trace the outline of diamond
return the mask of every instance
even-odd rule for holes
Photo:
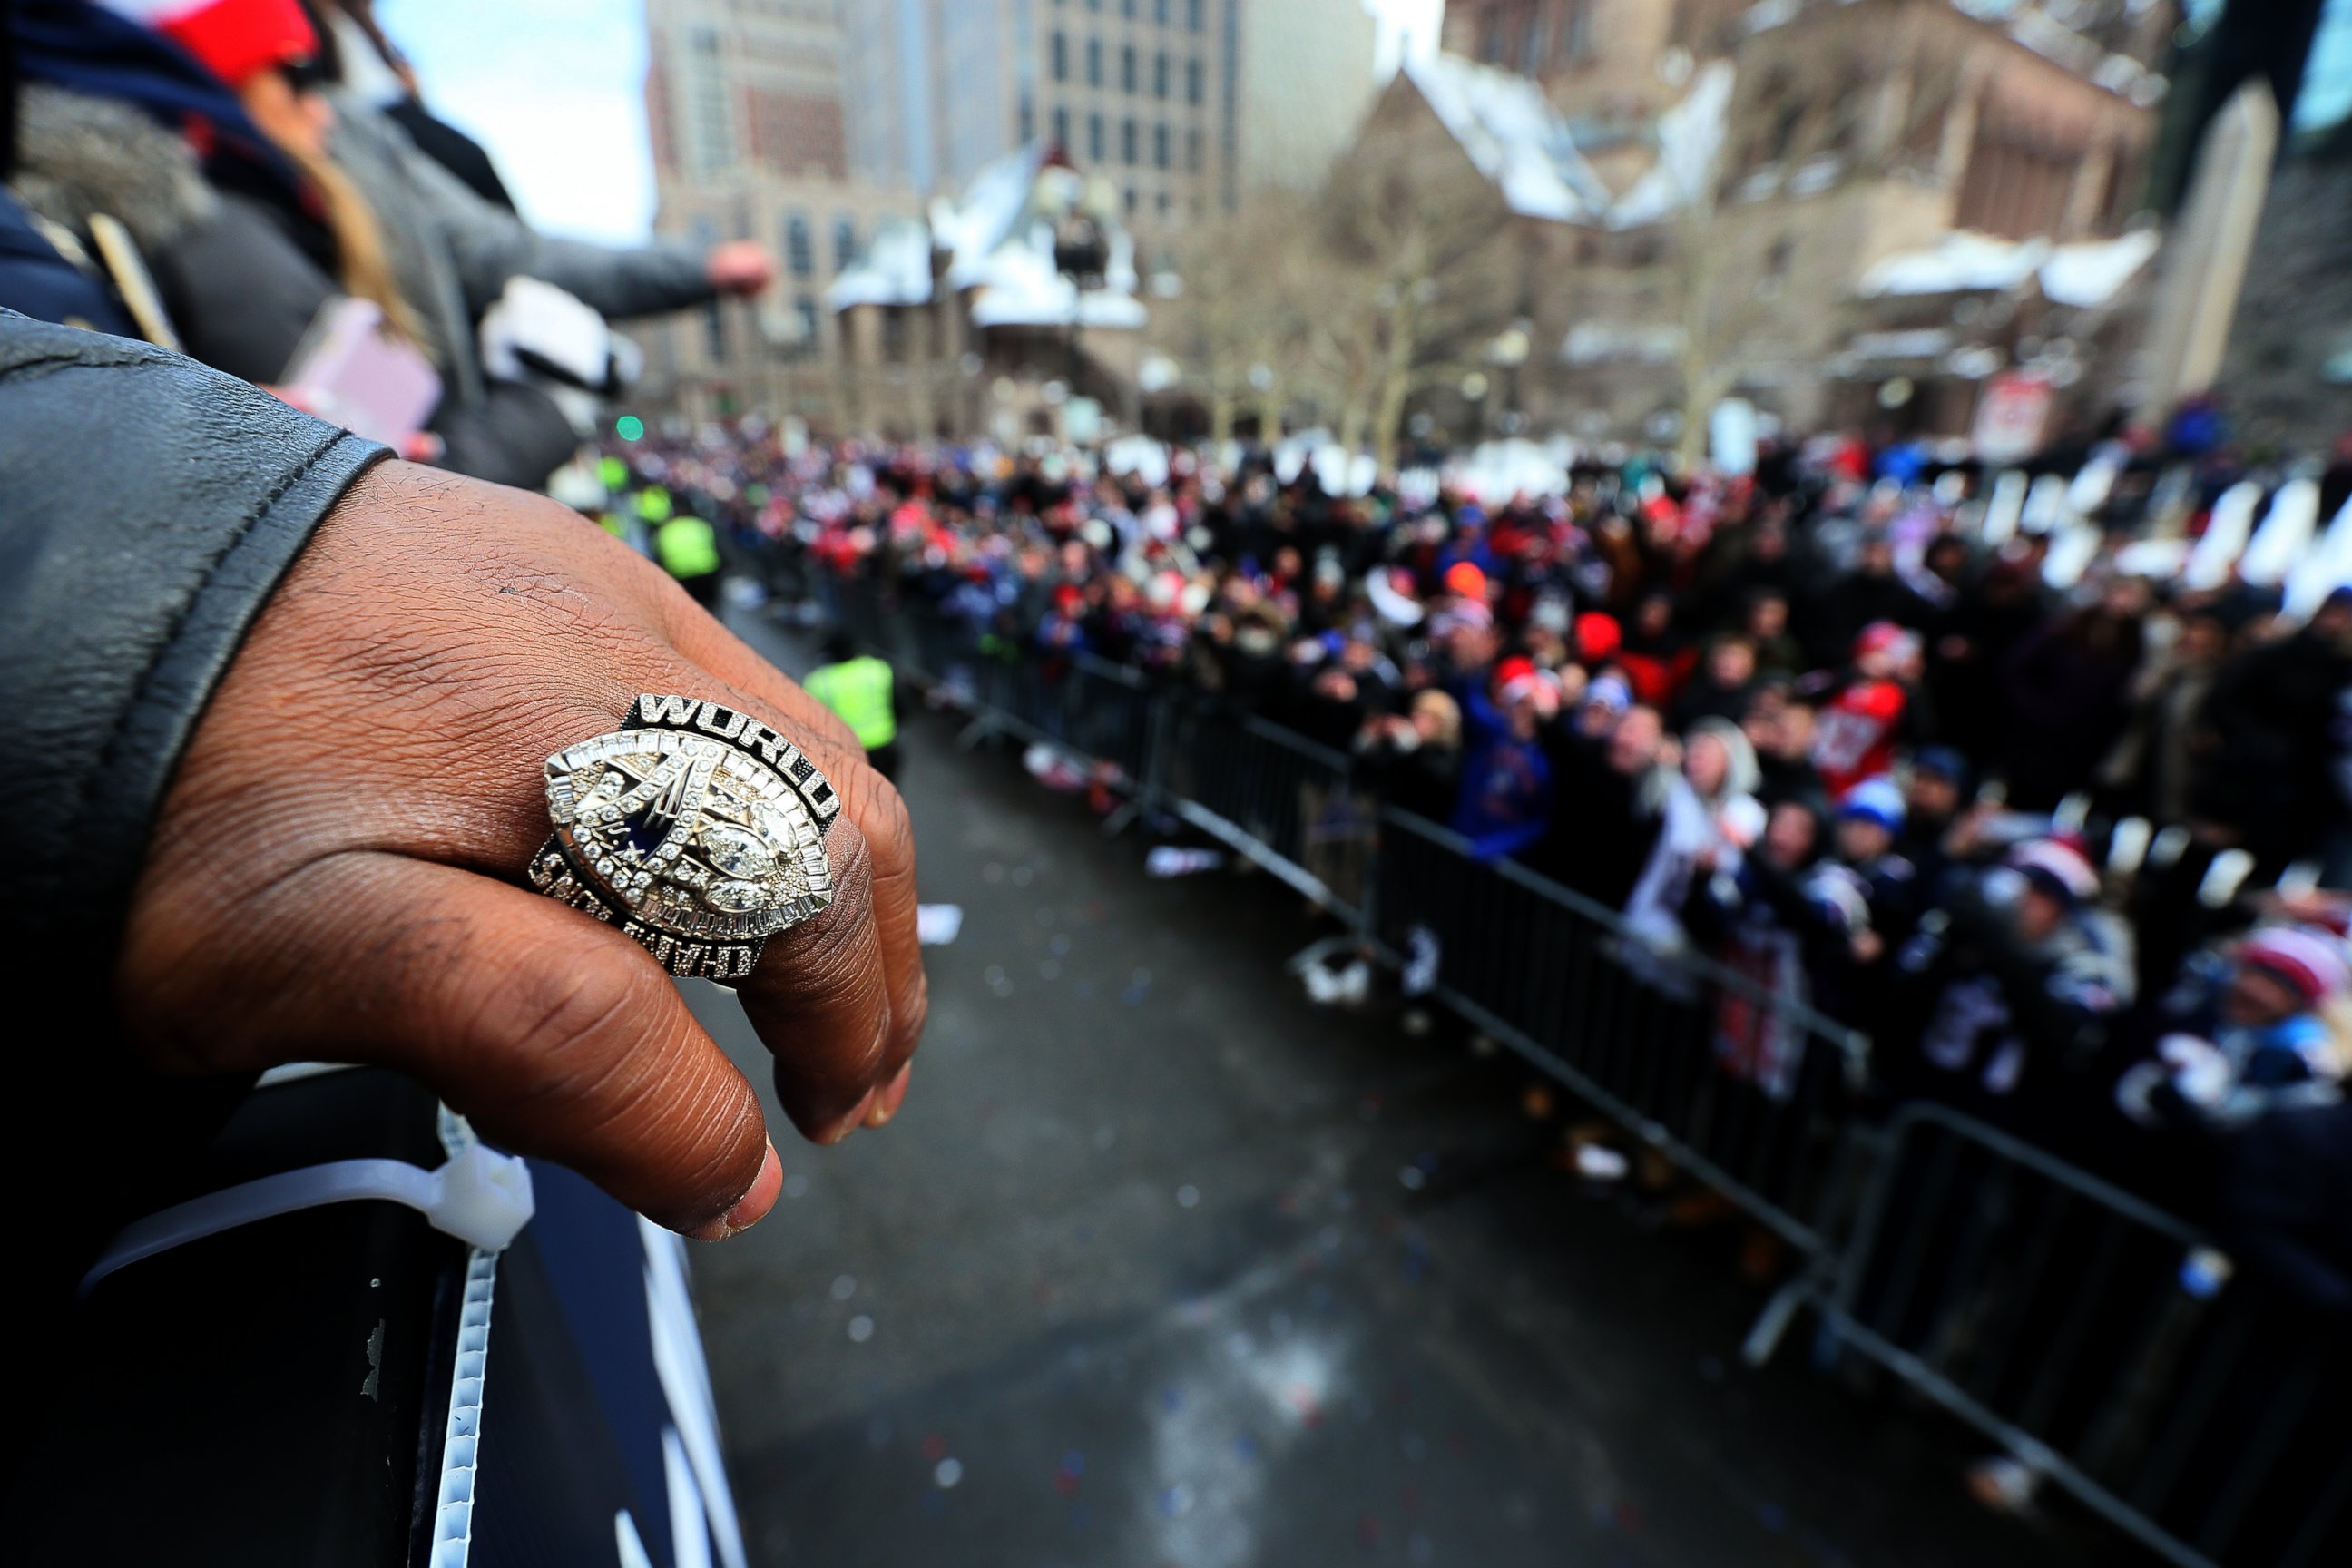
[[[762,907],[767,898],[765,890],[756,884],[749,881],[726,881],[711,887],[705,895],[706,900],[714,909],[731,914],[749,913]]]
[[[774,857],[754,834],[727,824],[706,828],[700,836],[701,849],[711,864],[726,876],[745,879],[759,879],[772,876],[776,868]]]

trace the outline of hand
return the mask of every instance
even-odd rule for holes
[[[763,291],[776,279],[778,269],[772,255],[758,241],[740,240],[722,244],[710,250],[706,260],[706,274],[712,287],[723,294],[754,296]]]
[[[614,729],[639,692],[709,697],[774,728],[808,752],[845,802],[827,837],[836,898],[827,913],[773,940],[740,995],[752,1024],[776,1055],[775,1083],[792,1121],[824,1143],[896,1115],[928,1003],[916,932],[913,847],[903,806],[837,721],[710,619],[648,562],[550,500],[402,465],[385,464],[354,485],[265,609],[205,712],[163,804],[128,924],[115,985],[132,1038],[149,1064],[168,1072],[232,1072],[317,1058],[397,1067],[425,1082],[495,1142],[572,1166],[650,1218],[706,1240],[745,1229],[774,1205],[782,1177],[754,1090],[697,1023],[664,969],[620,931],[519,885],[527,862],[548,834],[542,764],[555,751]]]

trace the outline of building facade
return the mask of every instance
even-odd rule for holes
[[[1033,142],[1050,142],[1074,162],[1114,181],[1128,221],[1148,227],[1177,225],[1232,207],[1247,189],[1310,185],[1347,144],[1372,100],[1377,25],[1360,0],[869,0],[843,8],[850,160],[859,179],[929,194],[959,191],[991,161]]]
[[[710,243],[755,238],[775,254],[781,272],[778,285],[756,301],[728,300],[647,330],[646,397],[698,416],[752,411],[797,416],[824,429],[854,425],[862,390],[845,329],[822,302],[835,279],[854,265],[884,224],[921,210],[916,192],[852,180],[843,27],[836,0],[647,0],[649,62],[646,96],[657,187],[656,229],[664,235]]]
[[[2116,319],[2140,303],[2157,245],[2139,214],[2164,83],[2150,66],[2168,35],[2167,1],[2082,0],[2066,27],[2032,5],[2001,7],[1932,0],[1778,0],[1759,5],[1635,4],[1633,0],[1454,0],[1445,37],[1463,51],[1407,70],[1372,121],[1381,135],[1451,135],[1512,213],[1504,233],[1535,353],[1509,380],[1515,408],[1537,430],[1658,440],[1735,393],[1798,426],[1833,423],[1965,433],[1982,384],[2003,369],[2045,370],[2063,385],[2121,381],[2131,336]]]

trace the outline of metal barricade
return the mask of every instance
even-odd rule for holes
[[[1165,725],[1158,783],[1166,809],[1271,872],[1349,923],[1361,925],[1370,889],[1374,817],[1370,802],[1353,783],[1349,757],[1256,718],[1202,702],[1174,710]]]
[[[2340,1333],[2242,1270],[2189,1226],[2009,1134],[1938,1106],[1913,1104],[1869,1141],[1875,1156],[1852,1231],[1795,1290],[1823,1316],[1823,1353],[1859,1351],[1996,1441],[2030,1474],[2053,1481],[2100,1515],[2182,1568],[2302,1568],[2352,1560],[2352,1450],[2342,1411],[2352,1388],[2352,1356]],[[1776,1333],[1751,1348],[1751,1361],[1769,1354]]]
[[[1648,950],[1618,913],[1508,860],[1482,860],[1459,835],[1395,809],[1376,809],[1353,783],[1348,756],[1090,655],[1055,657],[1005,642],[873,578],[833,583],[842,624],[991,730],[1045,746],[1141,804],[1171,812],[1334,910],[1417,988],[1500,1040],[1807,1255],[1806,1268],[1770,1303],[1748,1339],[1748,1360],[1761,1363],[1805,1306],[1821,1313],[1825,1353],[1863,1354],[2000,1444],[2011,1456],[2181,1568],[2300,1568],[2352,1559],[2352,1453],[2339,1415],[2352,1400],[2352,1348],[2251,1283],[2189,1226],[2005,1133],[1935,1106],[1908,1106],[1876,1131],[1851,1120],[1870,1049],[1867,1038],[1739,972],[1693,955]]]
[[[1838,1141],[1849,1092],[1866,1062],[1867,1041],[1832,1020],[1764,990],[1748,976],[1694,957],[1679,956],[1664,969],[1615,912],[1508,860],[1480,861],[1465,838],[1393,808],[1381,814],[1376,935],[1385,957],[1404,965],[1435,957],[1431,994],[1538,1066],[1801,1249],[1816,1250],[1841,1167]]]

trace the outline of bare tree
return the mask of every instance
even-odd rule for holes
[[[1497,243],[1512,218],[1498,193],[1439,128],[1432,125],[1423,133],[1367,141],[1336,168],[1320,202],[1322,237],[1337,278],[1320,314],[1324,357],[1349,392],[1342,428],[1360,419],[1368,426],[1376,459],[1385,470],[1395,464],[1405,415],[1415,395],[1455,377],[1480,363],[1488,346],[1517,313],[1507,247]]]

